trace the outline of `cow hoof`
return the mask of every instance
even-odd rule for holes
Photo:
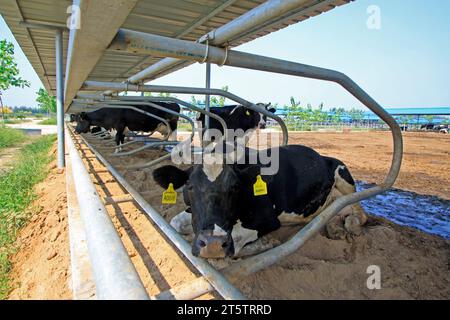
[[[344,223],[340,216],[335,216],[326,226],[326,230],[327,236],[329,239],[336,240],[344,240],[346,237],[347,232],[345,228],[344,227]]]
[[[350,215],[345,218],[344,227],[347,232],[352,235],[356,236],[360,236],[362,233],[362,229],[361,222],[358,216],[354,215]]]

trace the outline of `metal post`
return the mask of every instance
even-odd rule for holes
[[[64,103],[63,105],[64,95],[63,88],[64,88],[63,65],[63,34],[62,30],[58,29],[55,34],[56,61],[56,87],[57,91],[56,95],[57,109],[57,145],[58,143],[57,152],[57,164],[59,169],[65,168],[65,157],[64,134]]]
[[[206,66],[206,89],[210,89],[211,87],[211,63],[207,63]],[[210,96],[208,93],[205,97],[205,110],[209,112],[210,112]],[[209,116],[206,115],[205,118],[205,129],[209,129],[210,125],[209,126],[210,121]]]

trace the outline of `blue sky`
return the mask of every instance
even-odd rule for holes
[[[427,107],[450,106],[450,20],[447,15],[450,10],[450,1],[446,0],[419,1],[415,0],[358,0],[352,3],[338,8],[237,48],[237,50],[269,56],[334,69],[346,73],[382,105],[386,107]],[[362,108],[361,104],[338,85],[326,82],[228,67],[214,67],[212,73],[212,86],[219,88],[228,84],[231,91],[249,100],[256,102],[288,103],[291,96],[305,103],[311,103],[314,107],[323,101],[326,107]],[[24,105],[35,106],[35,93],[42,84],[16,43],[16,56],[22,76],[31,81],[32,87],[28,89],[12,89],[4,93],[4,102],[8,105]],[[198,86],[204,86],[204,65],[197,64],[152,82],[156,84]],[[369,29],[366,24],[370,16],[366,11],[371,4],[380,7],[381,29]],[[3,19],[0,19],[0,37],[15,42]]]

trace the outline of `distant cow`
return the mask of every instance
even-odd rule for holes
[[[211,112],[223,118],[226,124],[228,129],[234,130],[241,129],[245,132],[259,128],[264,129],[266,126],[267,116],[249,109],[241,105],[230,105],[232,106],[216,107],[210,108]],[[209,128],[219,130],[223,135],[223,126],[215,119],[210,117],[210,123]],[[270,104],[267,105],[259,103],[257,105],[275,114],[276,109],[270,107]],[[196,120],[202,122],[202,127],[205,128],[205,115],[201,114]]]
[[[124,142],[125,134],[124,136],[125,127],[132,131],[137,131],[152,132],[157,131],[163,134],[167,133],[168,128],[159,120],[134,110],[130,109],[119,109],[106,107],[89,113],[82,112],[77,117],[76,133],[85,133],[89,132],[91,126],[97,126],[105,128],[107,130],[115,129],[117,133],[115,139],[117,146]],[[136,107],[142,110],[167,120],[173,135],[172,139],[176,138],[176,132],[178,120],[178,116],[166,112],[146,105]],[[165,108],[172,110],[176,112],[180,112],[180,106],[175,103],[158,102],[157,104]]]
[[[75,114],[70,114],[69,117],[70,122],[75,122],[77,118],[77,115]]]
[[[279,171],[274,175],[261,176],[269,191],[266,195],[254,196],[253,187],[264,166],[260,160],[261,151],[245,149],[246,158],[253,152],[257,152],[257,164],[212,164],[208,162],[182,170],[173,166],[164,166],[154,170],[153,175],[156,182],[165,189],[171,182],[176,189],[183,186],[184,201],[188,208],[181,215],[187,221],[191,220],[194,237],[192,254],[206,258],[218,258],[237,255],[245,245],[280,227],[282,223],[297,224],[308,222],[327,207],[337,197],[355,192],[355,183],[347,167],[339,160],[321,155],[308,147],[297,145],[291,145],[268,150],[272,152],[279,152]],[[360,234],[362,225],[366,222],[367,218],[362,208],[357,204],[353,206],[354,212],[343,218],[336,219],[327,227],[330,237],[336,238],[351,234]],[[182,230],[190,230],[183,222],[177,229]]]
[[[434,124],[424,124],[426,125],[422,125],[420,129],[424,131],[426,131],[433,130],[435,126]]]

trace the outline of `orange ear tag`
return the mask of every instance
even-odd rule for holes
[[[162,204],[176,204],[177,200],[177,192],[175,191],[172,183],[170,183],[167,190],[163,192],[162,200]]]

